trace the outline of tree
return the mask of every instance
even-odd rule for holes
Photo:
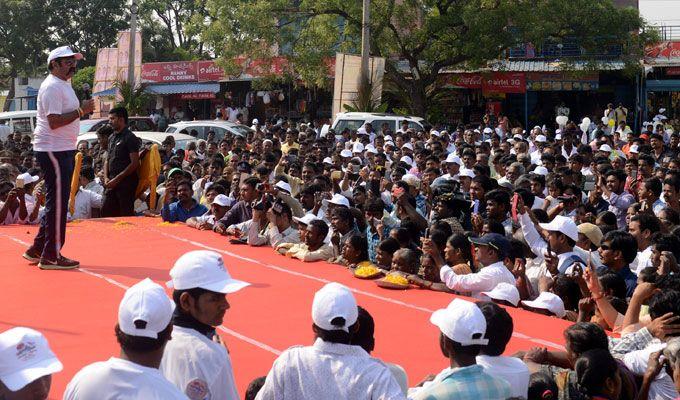
[[[639,33],[644,24],[636,10],[617,8],[607,0],[371,0],[371,55],[387,58],[385,79],[398,90],[406,94],[411,112],[426,117],[429,100],[438,96],[437,77],[443,69],[475,69],[501,57],[505,50],[524,43],[541,43],[545,40],[561,41],[565,38],[574,38],[587,50],[613,44],[623,44],[625,51],[624,60],[629,63],[638,62],[647,38],[644,32]],[[207,11],[215,17],[205,29],[203,38],[212,46],[225,65],[232,64],[235,57],[245,54],[252,58],[271,58],[281,52],[291,58],[291,67],[304,81],[313,83],[325,66],[325,60],[337,51],[359,53],[361,26],[361,0],[210,0]]]
[[[72,84],[78,98],[82,99],[84,97],[84,93],[82,88],[84,84],[88,84],[91,89],[94,87],[95,66],[90,66],[79,69],[74,75],[71,80]]]
[[[145,92],[147,85],[145,84],[140,84],[133,87],[124,80],[118,80],[114,82],[113,86],[117,89],[121,99],[116,106],[121,106],[125,107],[130,115],[143,115],[149,102],[154,98],[152,96]]]

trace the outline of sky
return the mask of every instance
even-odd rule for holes
[[[667,25],[674,26],[678,26],[680,31],[680,0],[639,0],[639,8],[642,15],[647,21],[653,24]]]

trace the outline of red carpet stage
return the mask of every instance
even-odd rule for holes
[[[219,331],[230,350],[240,394],[244,393],[247,384],[257,376],[266,375],[275,357],[291,345],[312,343],[311,306],[314,293],[327,282],[336,281],[351,287],[359,303],[372,314],[376,322],[376,357],[402,365],[409,374],[409,383],[414,384],[430,373],[437,373],[447,365],[438,348],[438,329],[428,322],[431,312],[448,304],[453,295],[422,290],[392,291],[377,287],[374,282],[355,279],[343,266],[320,263],[303,263],[277,254],[271,249],[228,244],[227,238],[178,225],[170,225],[152,218],[130,218],[121,220],[101,219],[76,222],[68,225],[64,255],[80,260],[82,268],[71,271],[42,271],[26,262],[21,255],[32,242],[37,226],[0,226],[0,273],[2,277],[0,332],[15,326],[28,326],[43,332],[66,368],[54,376],[51,398],[60,399],[65,386],[77,370],[91,362],[107,359],[118,351],[113,329],[117,319],[117,309],[125,288],[146,277],[162,283],[169,279],[168,273],[177,257],[190,250],[207,249],[220,251],[231,274],[253,285],[228,297],[231,306]],[[507,353],[536,346],[560,348],[563,343],[562,332],[568,322],[519,310],[511,310],[515,324],[515,334]]]

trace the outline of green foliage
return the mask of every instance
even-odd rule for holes
[[[94,87],[95,66],[90,66],[78,70],[75,75],[71,78],[72,85],[79,99],[83,97],[82,85],[86,83],[90,88]]]
[[[367,77],[363,77],[359,85],[357,95],[351,104],[345,104],[344,107],[346,112],[373,112],[382,113],[386,112],[388,106],[387,103],[382,103],[377,100],[380,96],[380,93],[377,93],[377,88],[369,81]]]
[[[124,106],[128,111],[129,115],[141,115],[145,111],[146,107],[153,97],[145,92],[147,84],[141,84],[134,87],[124,80],[118,80],[114,82],[114,86],[118,91],[119,96],[123,99],[117,103],[117,106]]]
[[[546,39],[558,41],[568,37],[578,39],[586,51],[611,43],[622,44],[625,50],[624,61],[630,64],[639,61],[645,43],[650,40],[644,31],[639,33],[644,24],[636,10],[617,8],[608,0],[371,0],[370,46],[372,55],[387,58],[385,79],[391,82],[385,89],[396,88],[407,100],[399,107],[408,107],[413,114],[425,116],[430,102],[437,96],[436,79],[441,69],[474,69],[500,58],[505,50],[525,42],[541,43]],[[234,59],[246,53],[252,60],[284,55],[292,60],[290,74],[297,76],[308,85],[322,85],[327,78],[326,60],[337,52],[359,53],[361,29],[361,1],[318,0],[207,0],[206,8],[211,16],[202,33],[202,39],[211,46],[224,65],[239,69]]]

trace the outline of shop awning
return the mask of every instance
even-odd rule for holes
[[[647,92],[652,91],[652,92],[659,91],[680,91],[680,80],[676,79],[672,79],[668,80],[647,80],[645,88]]]
[[[187,83],[185,84],[151,84],[146,87],[145,92],[150,94],[161,95],[193,93],[217,93],[220,89],[220,83]]]
[[[116,90],[118,90],[114,87],[111,88],[107,89],[102,91],[96,92],[91,95],[94,97],[114,96],[116,96]]]

